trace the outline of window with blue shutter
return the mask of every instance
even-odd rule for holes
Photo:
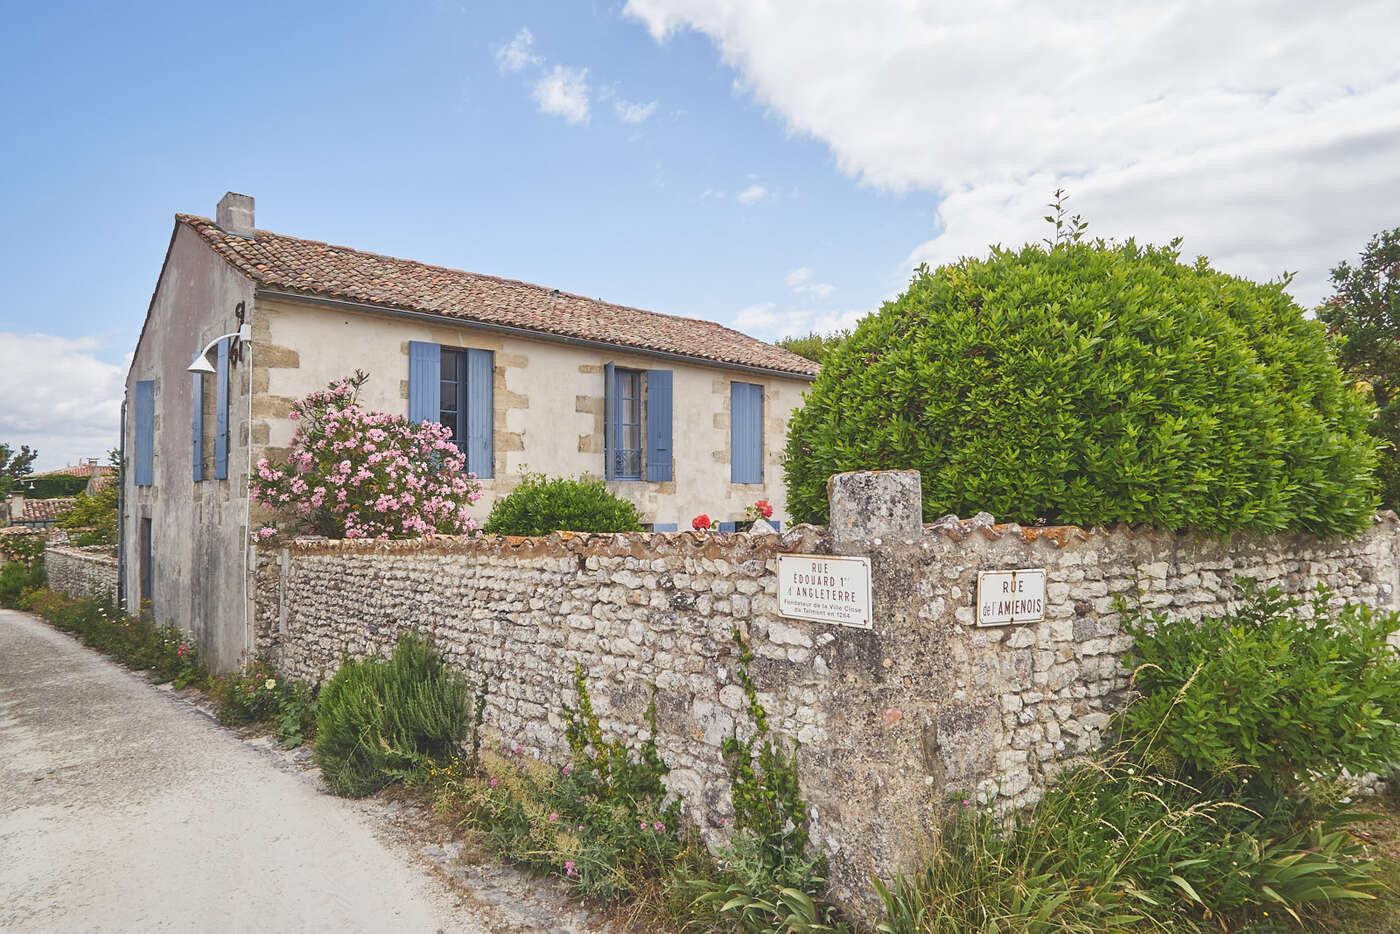
[[[617,450],[619,434],[619,408],[616,390],[616,377],[617,369],[613,363],[609,362],[604,365],[605,424],[604,429],[604,476],[607,481],[617,479],[616,467],[617,463]]]
[[[154,460],[154,380],[137,381],[134,387],[131,407],[134,437],[133,442],[133,473],[136,486],[154,486],[153,464]]]
[[[662,447],[656,454],[656,471],[670,480],[670,371],[643,371],[618,367],[609,362],[604,368],[605,390],[605,478],[609,480],[643,480],[643,375],[660,374],[658,380],[667,399],[664,410],[656,414],[664,420],[664,433],[658,440]],[[645,473],[648,480],[655,479],[649,460]],[[652,416],[649,411],[647,423],[649,433],[652,429]],[[653,440],[648,438],[648,456]]]
[[[215,376],[216,384],[215,468],[215,479],[228,479],[229,427],[229,360],[230,338],[219,341]]]
[[[460,350],[422,342],[410,342],[409,418],[416,422],[437,421],[449,430],[453,442],[467,456],[467,469],[479,478],[494,477],[493,414],[494,355],[491,351],[472,349]]]
[[[192,413],[192,450],[193,482],[200,482],[203,478],[203,396],[204,384],[203,373],[193,373],[191,401]]]
[[[652,526],[652,532],[677,532],[679,529],[678,523],[657,523]]]
[[[728,532],[732,533],[738,531],[738,523],[733,521],[731,521],[718,523],[718,531],[723,532]]]
[[[762,431],[763,409],[763,389],[762,385],[737,382],[731,382],[731,481],[735,483],[763,483],[763,442]]]
[[[465,390],[466,429],[464,449],[467,455],[468,469],[479,478],[490,478],[494,477],[493,456],[493,392],[494,358],[492,352],[479,349],[468,349],[465,353],[467,379]]]
[[[441,356],[441,348],[437,344],[414,341],[409,341],[409,419],[414,422],[440,421],[439,391]]]
[[[673,470],[672,435],[673,385],[672,370],[647,370],[646,378],[646,479],[653,482],[666,482],[674,479]]]

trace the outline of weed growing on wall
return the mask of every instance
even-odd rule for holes
[[[737,629],[732,634],[740,656],[735,675],[744,689],[752,730],[744,740],[737,735],[726,737],[721,745],[729,774],[735,818],[732,843],[721,855],[722,871],[710,878],[685,880],[681,885],[692,897],[692,910],[715,929],[756,932],[836,930],[842,926],[833,909],[821,902],[825,862],[821,854],[809,850],[809,807],[801,796],[795,748],[787,752],[781,739],[773,734],[749,670],[754,654]]]
[[[360,371],[345,378],[292,404],[291,418],[298,423],[286,464],[259,460],[250,493],[256,503],[281,513],[291,528],[303,527],[333,538],[412,537],[431,533],[460,534],[477,530],[466,509],[480,497],[480,483],[466,469],[465,455],[452,443],[450,431],[439,423],[413,423],[403,416],[366,410],[355,403],[358,390],[369,377]],[[275,535],[276,527],[268,525],[254,534],[260,540]]]
[[[514,863],[542,873],[561,875],[581,895],[611,900],[657,889],[681,861],[692,860],[704,849],[682,825],[678,802],[669,798],[663,780],[668,771],[655,745],[655,707],[648,707],[649,734],[636,751],[630,751],[621,739],[604,737],[581,667],[576,669],[574,677],[575,706],[564,704],[563,715],[571,757],[568,764],[558,768],[526,758],[519,747],[505,755],[481,753],[476,766],[465,756],[445,766],[430,770],[425,779],[439,809],[453,815],[489,848]]]

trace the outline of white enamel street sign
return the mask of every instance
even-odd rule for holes
[[[869,558],[814,555],[785,555],[778,555],[778,590],[779,614],[785,617],[871,629],[872,623]]]
[[[1002,571],[980,571],[978,577],[977,604],[977,626],[997,626],[1044,620],[1045,610],[1045,568]]]

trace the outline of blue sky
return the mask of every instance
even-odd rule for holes
[[[1347,16],[1246,4],[1223,14],[1214,5],[1185,3],[1167,13],[1064,4],[1049,12],[998,2],[971,7],[942,3],[809,4],[800,0],[621,0],[590,4],[38,4],[11,7],[0,46],[5,138],[0,150],[1,248],[11,288],[0,321],[0,441],[35,443],[49,467],[115,444],[114,406],[177,211],[210,215],[225,189],[255,195],[259,228],[530,281],[655,310],[718,320],[767,339],[850,322],[902,288],[913,266],[1036,238],[1046,195],[1063,182],[1100,233],[1161,240],[1179,234],[1227,270],[1263,279],[1296,270],[1295,293],[1308,305],[1324,296],[1327,269],[1383,226],[1400,225],[1400,77],[1385,41],[1400,25],[1393,3],[1357,3]],[[1242,52],[1232,38],[1247,30],[1260,40]]]

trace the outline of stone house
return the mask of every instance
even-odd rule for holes
[[[230,192],[219,203],[215,219],[179,214],[127,378],[123,420],[122,588],[129,607],[148,600],[157,619],[172,618],[193,629],[216,667],[232,667],[251,649],[248,529],[257,519],[246,498],[249,464],[285,455],[295,428],[288,415],[293,401],[357,369],[370,373],[359,399],[367,407],[447,424],[484,487],[474,515],[483,520],[495,499],[515,486],[524,472],[603,477],[614,492],[637,505],[645,523],[659,532],[685,526],[702,511],[731,529],[751,503],[767,498],[780,522],[786,517],[780,463],[789,416],[818,369],[812,362],[715,323],[635,309],[518,281],[440,267],[254,229],[254,199]]]

